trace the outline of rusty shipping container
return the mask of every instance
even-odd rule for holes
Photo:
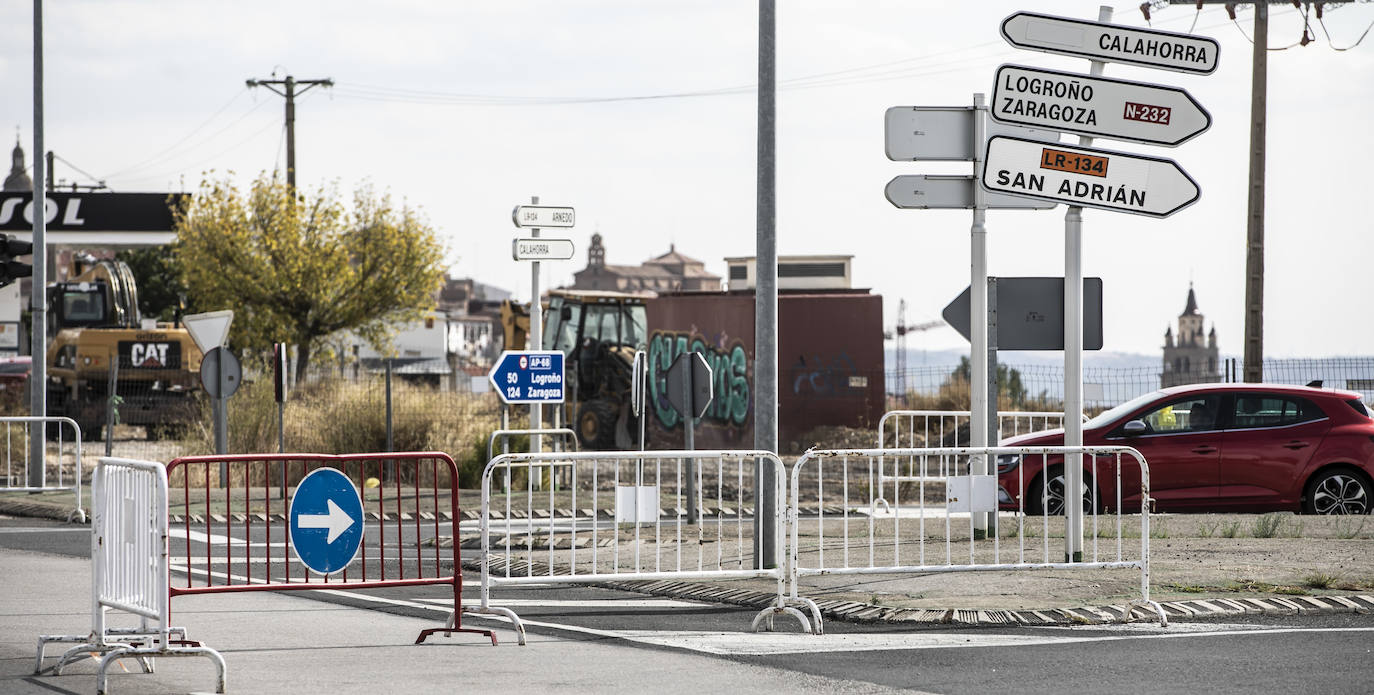
[[[818,291],[781,291],[779,299],[779,442],[784,451],[810,447],[805,435],[820,426],[875,427],[884,406],[884,374],[881,296],[862,290]],[[653,449],[680,448],[685,440],[682,419],[667,403],[664,375],[678,355],[689,350],[701,353],[713,370],[714,400],[694,432],[697,449],[754,447],[754,295],[752,291],[662,294],[648,303],[649,365],[648,447]]]

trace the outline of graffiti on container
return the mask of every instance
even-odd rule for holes
[[[809,360],[803,354],[792,367],[792,373],[795,374],[792,384],[794,394],[802,394],[826,397],[840,395],[849,392],[850,377],[857,373],[857,368],[853,360],[846,353],[842,352],[827,364],[820,355],[812,355]]]
[[[652,334],[649,344],[649,369],[650,399],[655,416],[664,428],[675,428],[682,419],[667,400],[665,377],[674,360],[681,354],[690,350],[701,354],[712,368],[714,397],[702,420],[706,425],[736,426],[745,424],[752,405],[746,352],[741,342],[737,340],[727,346],[727,341],[723,339],[716,344],[708,344],[701,336],[688,333],[658,331]]]

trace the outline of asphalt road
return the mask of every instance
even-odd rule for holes
[[[590,645],[619,644],[651,655],[692,654],[793,674],[799,687],[818,678],[937,693],[1190,692],[1234,693],[1275,692],[1374,692],[1374,616],[1345,615],[1173,622],[1166,628],[1146,624],[1036,628],[1011,626],[868,625],[827,621],[825,636],[799,634],[796,624],[779,619],[776,634],[748,633],[753,612],[739,607],[692,602],[592,587],[558,585],[495,589],[492,603],[516,610],[532,635],[549,635]],[[444,587],[403,587],[382,590],[296,593],[336,605],[443,621],[451,607],[451,593]],[[0,547],[82,557],[90,554],[87,528],[31,519],[0,519]],[[464,625],[494,627],[506,645],[514,642],[506,622],[469,615]],[[469,577],[467,603],[475,603],[475,577]]]

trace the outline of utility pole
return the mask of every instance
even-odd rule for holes
[[[249,88],[262,86],[285,98],[285,117],[287,148],[287,169],[286,173],[288,185],[293,191],[296,187],[295,148],[294,128],[295,122],[295,96],[301,94],[316,86],[333,87],[332,78],[305,80],[296,80],[292,75],[288,75],[280,81],[276,79],[268,80],[247,79],[246,83]],[[297,91],[297,86],[302,88]]]
[[[1265,150],[1266,140],[1268,11],[1267,2],[1255,2],[1255,11],[1252,62],[1252,91],[1247,235],[1244,343],[1243,357],[1244,381],[1248,383],[1258,383],[1263,381],[1263,323]]]

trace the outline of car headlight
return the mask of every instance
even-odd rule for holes
[[[1002,454],[997,457],[997,471],[999,475],[1012,471],[1021,463],[1021,455],[1017,454]]]

